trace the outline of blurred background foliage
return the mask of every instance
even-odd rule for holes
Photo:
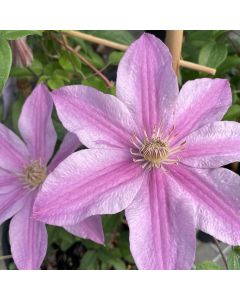
[[[0,31],[0,92],[1,96],[0,107],[0,121],[4,123],[18,133],[17,124],[19,115],[24,101],[38,81],[45,82],[51,91],[62,86],[72,84],[82,84],[94,87],[106,93],[114,94],[117,66],[124,52],[91,43],[75,37],[65,37],[61,31]],[[87,240],[81,239],[72,235],[61,228],[48,226],[49,240],[48,254],[43,264],[43,269],[136,269],[134,262],[129,249],[129,237],[128,228],[123,213],[103,217],[103,223],[106,240],[104,247]],[[218,69],[215,77],[226,78],[230,81],[233,95],[233,104],[223,119],[240,121],[240,31],[217,31],[185,31],[182,53],[183,59]],[[138,31],[107,31],[97,30],[83,32],[129,46],[142,32]],[[30,64],[20,65],[14,62],[13,41],[27,36],[26,41],[32,52],[33,58]],[[240,269],[240,247],[234,247],[228,256],[227,261],[228,269]],[[180,73],[179,80],[180,85],[187,81],[192,79],[212,76],[182,68]],[[55,110],[53,116],[53,122],[58,134],[58,147],[65,133],[64,129],[58,119]],[[111,87],[106,86],[106,84],[76,53],[87,60],[92,65],[99,70],[111,81]],[[196,266],[196,269],[221,269],[222,267],[211,261],[204,261]],[[8,268],[14,268],[13,263],[9,263]],[[66,45],[75,50],[70,52]]]

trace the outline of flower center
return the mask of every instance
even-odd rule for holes
[[[31,188],[35,188],[42,184],[45,179],[47,175],[47,170],[46,166],[42,165],[39,160],[34,160],[27,166],[25,168],[23,172],[23,178],[24,184]]]
[[[131,141],[134,147],[130,149],[130,152],[133,156],[133,161],[141,163],[143,168],[154,168],[152,167],[160,168],[164,171],[166,171],[164,165],[175,164],[179,162],[180,158],[176,154],[184,149],[185,141],[175,146],[171,146],[172,143],[177,134],[174,134],[174,125],[165,137],[161,127],[154,126],[151,136],[148,135],[145,129],[144,132],[144,136],[142,140],[134,133],[131,139]]]

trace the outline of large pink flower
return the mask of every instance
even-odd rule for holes
[[[117,75],[117,97],[104,94],[92,88],[84,86],[72,86],[61,88],[52,93],[59,117],[64,125],[69,131],[74,132],[89,149],[77,152],[71,155],[52,172],[46,180],[35,204],[35,216],[42,221],[63,226],[73,224],[89,216],[100,214],[113,214],[125,209],[126,216],[130,230],[130,248],[139,269],[188,269],[193,265],[195,250],[195,228],[200,229],[227,243],[234,245],[240,244],[240,181],[239,176],[228,170],[219,167],[240,159],[240,125],[234,122],[219,122],[231,104],[231,91],[227,81],[220,79],[203,79],[191,81],[185,84],[179,93],[177,79],[173,71],[171,56],[167,48],[161,41],[150,35],[145,34],[130,46],[120,63]]]
[[[40,266],[45,256],[47,248],[47,232],[44,223],[37,221],[32,218],[32,208],[37,194],[48,173],[52,171],[60,162],[77,149],[80,145],[79,140],[75,134],[71,133],[67,133],[63,141],[59,150],[47,167],[47,164],[53,153],[56,141],[56,134],[51,119],[51,115],[53,103],[50,93],[44,85],[39,84],[25,102],[19,120],[19,130],[25,143],[14,133],[2,124],[0,124],[0,224],[9,218],[13,217],[10,224],[10,241],[13,258],[16,264],[19,269],[38,269]],[[91,217],[72,226],[65,226],[66,230],[74,234],[82,237],[89,238],[97,242],[103,243],[103,235],[100,218],[99,216]]]

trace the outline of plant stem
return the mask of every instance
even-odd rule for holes
[[[12,258],[12,255],[7,255],[3,256],[0,256],[0,260],[3,260]]]
[[[228,266],[227,261],[223,252],[218,241],[213,237],[215,243],[218,249],[223,261],[224,265],[227,271],[229,269]]]
[[[108,88],[110,88],[112,87],[112,83],[107,79],[105,75],[98,70],[93,64],[84,57],[68,44],[66,42],[59,39],[55,36],[52,35],[52,38],[61,45],[69,51],[75,55],[84,63],[96,73],[105,83]]]
[[[63,34],[69,36],[77,38],[101,45],[114,49],[122,51],[126,51],[128,47],[128,45],[126,45],[110,41],[106,39],[96,37],[92,35],[88,34],[79,31],[69,30],[65,30],[67,31],[62,31]],[[208,67],[205,66],[180,59],[178,64],[179,66],[201,72],[204,72],[208,74],[215,75],[216,71],[216,69]]]
[[[99,45],[107,46],[107,47],[122,51],[123,51],[127,50],[128,46],[129,45],[125,45],[111,41],[102,38],[96,37],[92,35],[81,32],[79,31],[70,30],[66,31],[63,31],[64,34],[72,37],[76,37],[90,42],[95,43]]]

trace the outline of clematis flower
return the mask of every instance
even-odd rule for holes
[[[64,226],[74,224],[89,216],[101,214],[114,214],[124,209],[130,232],[130,248],[139,269],[190,269],[194,262],[196,242],[195,233],[196,228],[206,232],[224,242],[233,245],[240,244],[240,177],[222,166],[240,159],[240,125],[235,122],[219,122],[231,104],[231,91],[227,80],[219,79],[200,79],[186,82],[179,93],[177,79],[172,68],[172,58],[166,46],[159,40],[151,35],[144,34],[128,48],[118,67],[116,87],[116,97],[104,94],[93,88],[79,85],[60,88],[52,93],[59,117],[65,127],[70,131],[76,134],[89,149],[73,153],[48,176],[35,202],[34,215],[37,219],[53,224]]]
[[[77,149],[80,145],[79,139],[72,133],[66,134],[60,148],[48,166],[46,166],[53,153],[56,141],[56,133],[52,123],[51,116],[53,102],[50,94],[44,84],[39,84],[25,102],[19,120],[19,130],[24,142],[14,133],[2,124],[0,124],[0,224],[6,220],[12,217],[9,232],[12,256],[16,264],[19,269],[38,269],[44,259],[47,249],[47,231],[44,223],[37,221],[32,218],[32,208],[37,194],[48,173],[52,171],[62,160]],[[103,243],[103,235],[100,218],[101,217],[95,216],[77,223],[73,226],[65,226],[65,229],[76,235],[86,238],[89,238],[99,243]]]

